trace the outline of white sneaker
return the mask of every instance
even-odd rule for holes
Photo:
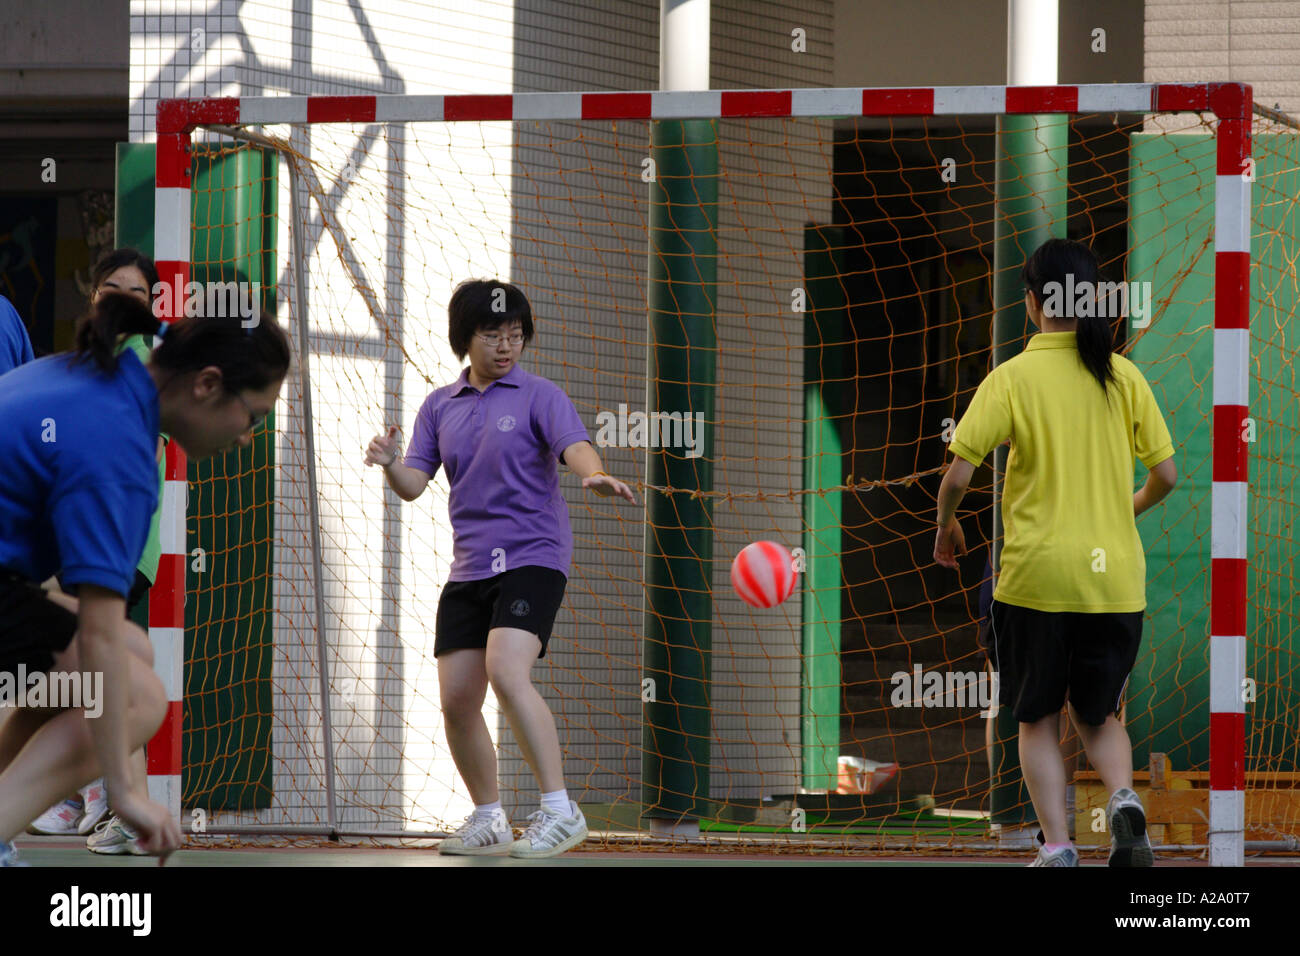
[[[543,807],[529,816],[530,824],[519,841],[515,842],[509,849],[509,855],[516,858],[535,859],[556,856],[582,843],[589,834],[585,819],[576,802],[570,801],[570,815],[566,816],[561,813]]]
[[[108,819],[99,823],[87,840],[87,849],[98,854],[111,855],[134,855],[139,856],[148,855],[137,845],[138,834],[115,814]]]
[[[109,811],[106,788],[101,778],[80,791],[84,804],[84,813],[76,831],[82,835],[90,833],[104,818]]]
[[[68,799],[52,807],[35,820],[28,828],[29,833],[44,835],[66,835],[78,833],[78,823],[83,815],[83,806],[79,800]]]
[[[471,814],[456,832],[442,841],[438,848],[440,854],[451,855],[505,855],[514,841],[513,831],[503,810],[496,810],[490,814],[481,816],[476,812]]]

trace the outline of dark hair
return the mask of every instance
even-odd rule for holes
[[[534,331],[530,305],[524,293],[513,284],[496,280],[465,280],[455,288],[448,306],[449,326],[449,344],[458,359],[463,360],[468,353],[471,339],[476,332],[485,329],[496,329],[503,325],[517,321],[521,323],[525,346],[531,341]]]
[[[1099,280],[1099,264],[1093,252],[1084,244],[1069,239],[1053,238],[1043,243],[1027,260],[1021,273],[1026,287],[1032,292],[1041,307],[1046,299],[1045,286],[1055,282],[1062,289],[1088,282],[1095,294]],[[1114,341],[1111,329],[1106,317],[1097,315],[1099,309],[1094,307],[1089,315],[1076,316],[1076,345],[1081,359],[1088,371],[1098,380],[1108,400],[1107,383],[1116,379],[1111,363]],[[1066,316],[1052,316],[1059,319],[1068,317],[1073,310],[1073,302],[1067,302]],[[1072,282],[1067,282],[1067,276],[1072,277]]]
[[[247,389],[259,390],[282,378],[290,366],[291,352],[288,336],[270,314],[253,314],[250,327],[240,315],[189,316],[167,326],[160,345],[153,351],[153,363],[170,372],[181,373],[214,366],[221,370],[225,390],[234,393]],[[150,308],[132,296],[114,291],[102,296],[78,322],[73,349],[73,361],[92,361],[107,373],[116,369],[119,336],[137,334],[156,335],[163,324]]]
[[[159,273],[153,260],[134,248],[122,247],[111,251],[103,255],[96,264],[91,274],[91,292],[92,296],[112,273],[125,266],[133,266],[141,272],[147,284],[149,301],[153,302],[153,294],[159,283]]]

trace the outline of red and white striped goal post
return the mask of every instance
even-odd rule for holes
[[[190,132],[197,127],[332,123],[723,119],[728,118],[824,118],[1095,113],[1209,113],[1218,119],[1214,235],[1213,463],[1211,548],[1210,855],[1212,866],[1244,864],[1245,755],[1244,702],[1247,563],[1248,446],[1242,437],[1249,401],[1249,314],[1252,87],[1243,83],[1139,84],[1008,86],[418,95],[302,96],[163,99],[157,105],[155,260],[170,301],[190,281]],[[185,536],[184,454],[170,446],[167,478],[180,484],[165,500],[164,537],[176,551],[164,548],[163,565],[177,565],[174,574],[161,572],[150,597],[150,634],[173,708],[149,749],[150,792],[164,794],[179,816]]]

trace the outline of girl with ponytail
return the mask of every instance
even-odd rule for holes
[[[1011,708],[1019,724],[1019,752],[1024,778],[1042,829],[1035,866],[1069,867],[1079,865],[1066,825],[1066,780],[1059,744],[1058,714],[1066,704],[1083,746],[1111,794],[1107,812],[1112,840],[1110,866],[1152,866],[1153,860],[1142,803],[1132,788],[1132,747],[1120,715],[1127,681],[1139,650],[1145,604],[1146,561],[1134,518],[1167,495],[1177,480],[1172,440],[1148,383],[1132,361],[1114,353],[1109,324],[1100,309],[1097,260],[1086,245],[1052,238],[1035,251],[1023,268],[1026,313],[1039,329],[1022,353],[995,367],[981,384],[951,438],[954,459],[939,489],[935,561],[952,569],[966,549],[955,512],[975,470],[996,446],[1011,439],[1001,502],[1004,536],[991,611],[991,634],[999,667],[1000,703]],[[1132,487],[1135,459],[1149,470],[1145,486],[1135,494]]]
[[[179,826],[166,809],[150,800],[128,757],[151,737],[165,717],[167,703],[161,683],[139,651],[149,639],[125,614],[125,606],[158,500],[157,439],[166,432],[196,461],[251,442],[251,433],[274,405],[290,362],[289,339],[270,316],[256,317],[249,328],[239,315],[184,318],[173,324],[160,321],[135,289],[105,289],[78,324],[73,352],[37,359],[0,378],[0,604],[0,675],[82,673],[81,686],[102,686],[98,715],[89,707],[17,707],[0,728],[0,866],[14,861],[8,842],[56,800],[102,775],[113,811],[138,834],[143,851],[164,855],[180,845]],[[38,584],[57,572],[78,598],[75,613],[49,597]],[[132,349],[120,349],[123,335],[161,335],[161,343],[143,363]]]

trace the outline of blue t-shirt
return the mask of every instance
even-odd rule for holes
[[[61,570],[65,585],[93,584],[127,596],[143,549],[158,496],[156,444],[159,427],[158,394],[151,376],[129,349],[119,356],[115,373],[104,374],[91,362],[70,363],[68,354],[53,355],[21,366],[0,378],[0,566],[39,583]]]
[[[4,297],[0,295],[0,375],[34,359],[33,349],[25,325],[13,305]]]

